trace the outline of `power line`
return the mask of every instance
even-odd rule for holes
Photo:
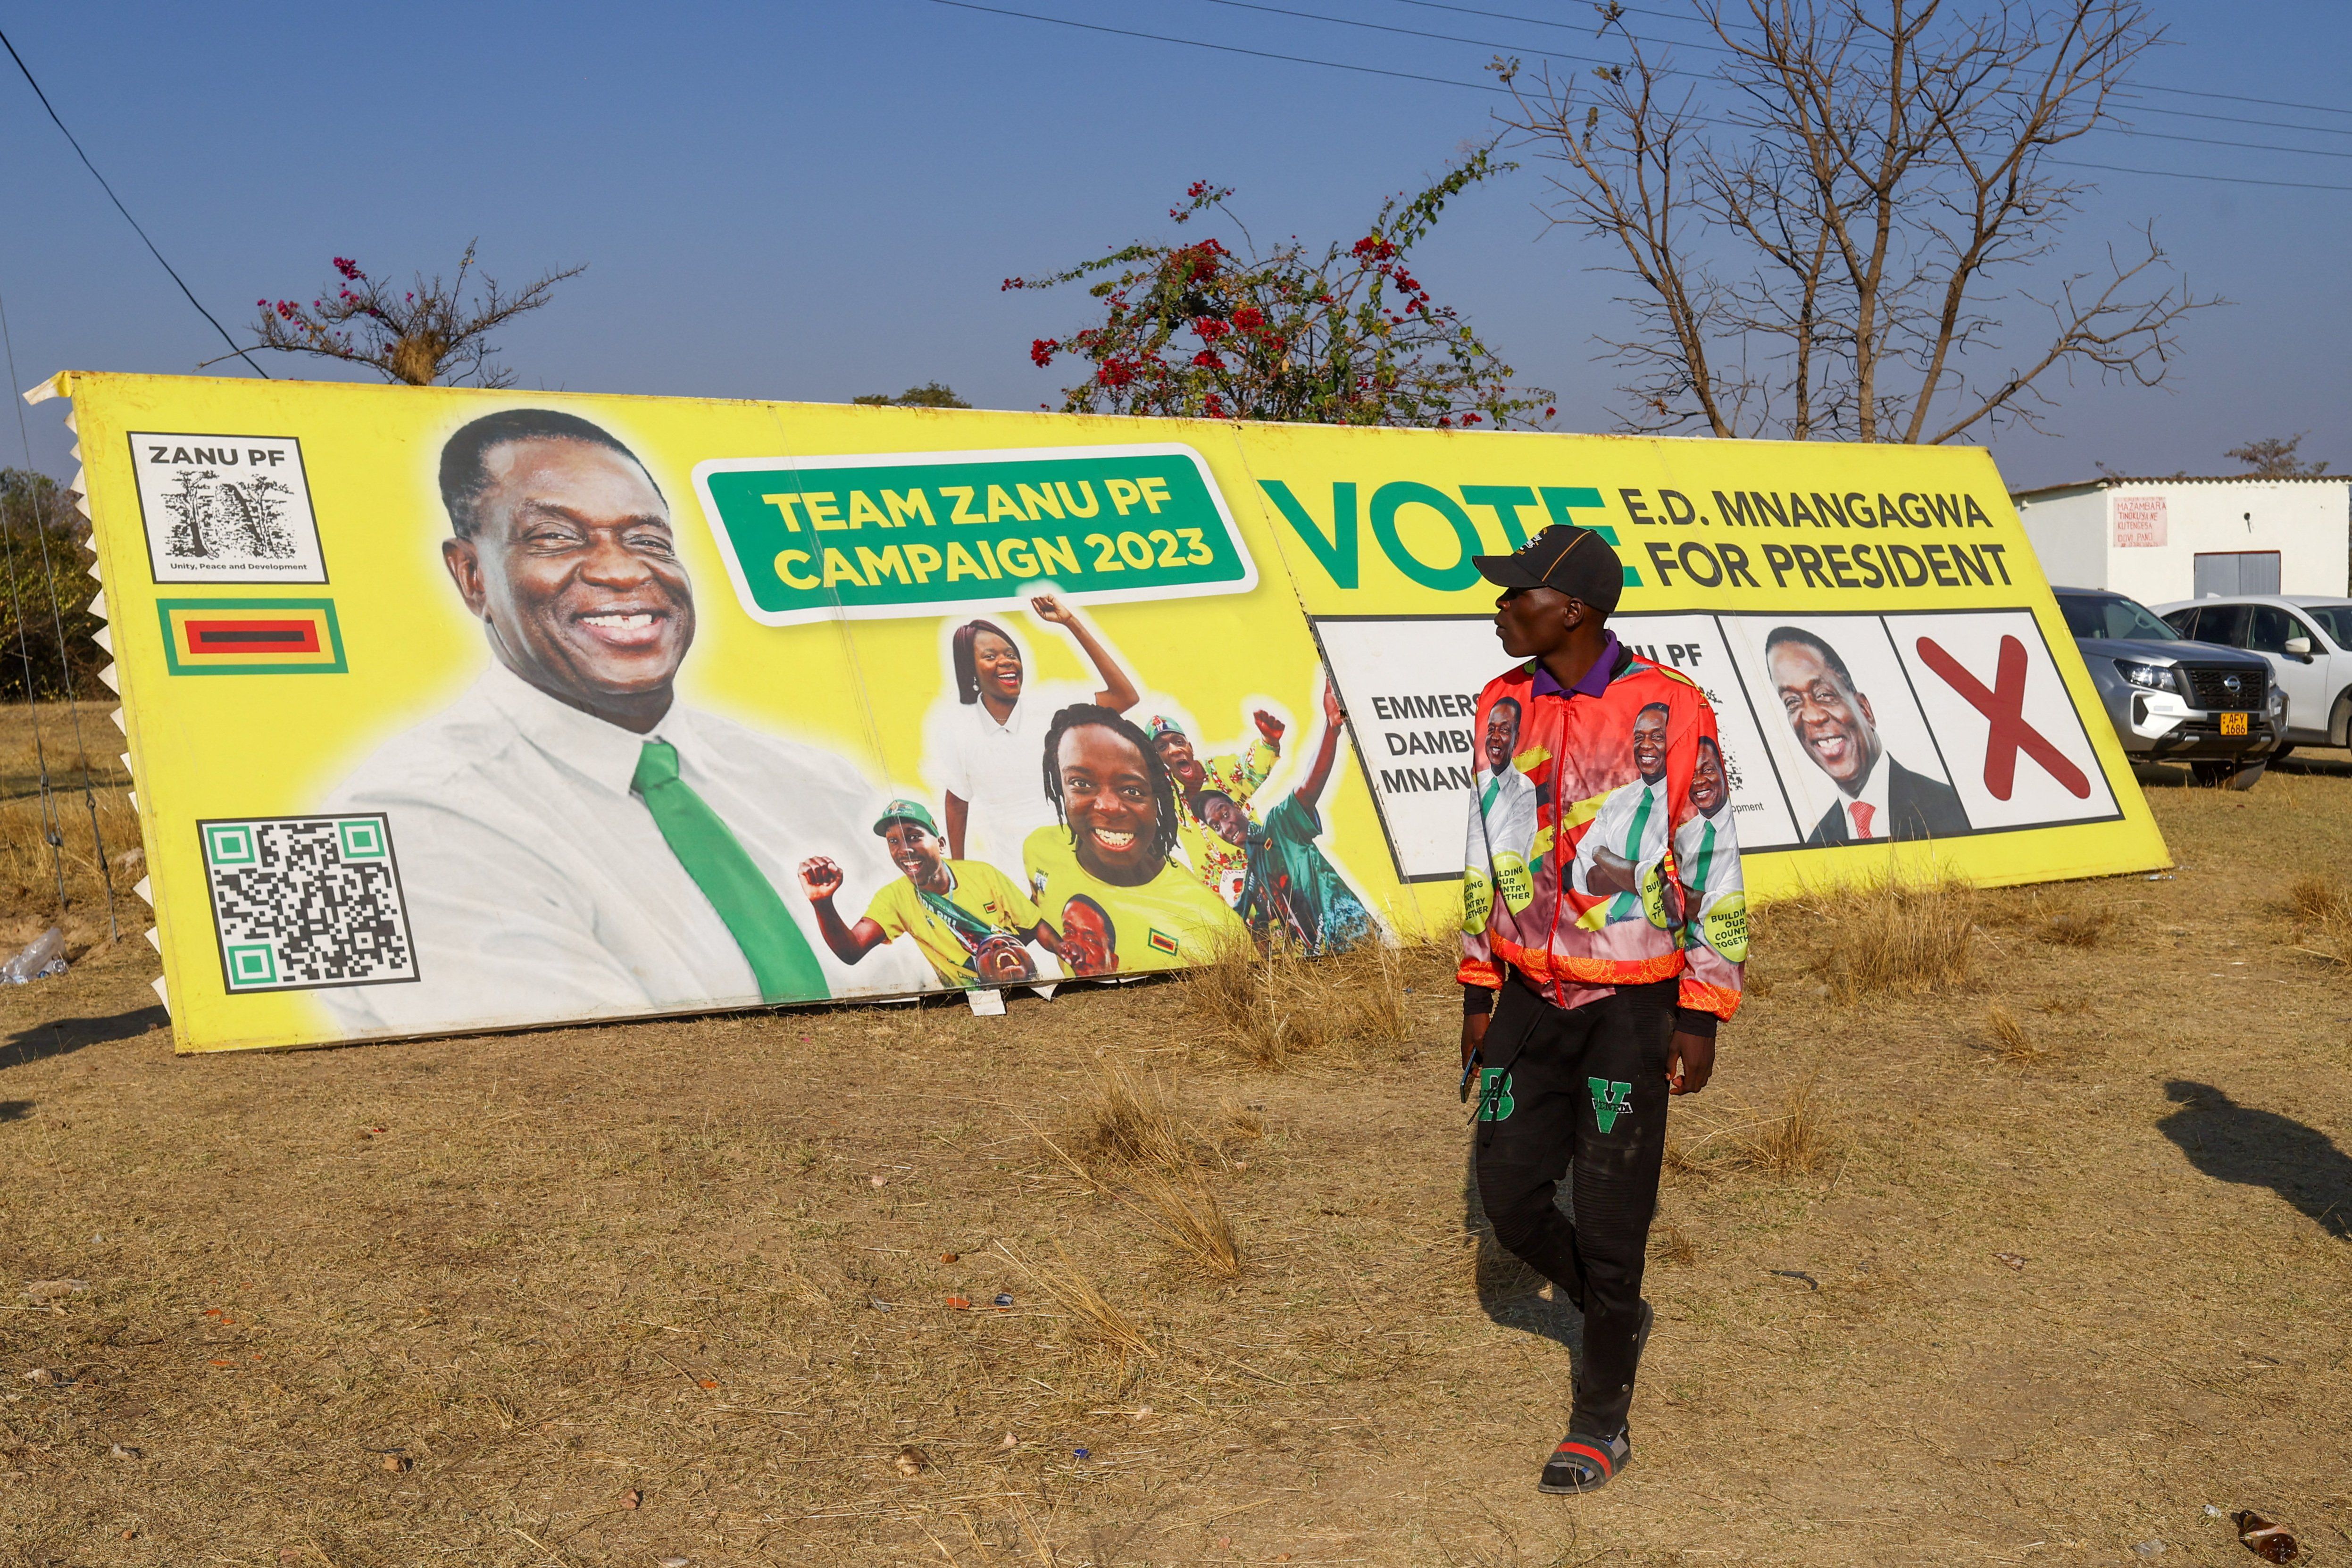
[[[1617,63],[1583,57],[1550,54],[1536,47],[1427,31],[1329,16],[1246,0],[1206,0],[1209,4],[1405,37],[1503,49],[1519,49],[1546,58],[1604,66]],[[2352,151],[2313,149],[2217,139],[2110,125],[2096,128],[2106,133],[2179,142],[2188,143],[2337,158],[2352,158]],[[2352,132],[2287,125],[2283,128],[2328,134],[2352,135]],[[1734,53],[1719,46],[1671,44],[1718,53]],[[2277,123],[2238,120],[2226,116],[2197,116],[2231,122]],[[1660,71],[1661,75],[1696,76],[1691,72]],[[2183,112],[2156,109],[2157,114]]]
[[[1519,45],[1415,29],[1343,17],[1334,17],[1277,5],[1255,3],[1251,0],[1207,0],[1211,4],[1412,37],[1465,44],[1501,49],[1519,49],[1547,58],[1604,67],[1617,62],[1580,56],[1563,55],[1529,45]],[[1674,72],[1680,76],[1693,73]]]
[[[2295,109],[2352,117],[2352,109],[2338,105],[2318,105],[2261,97],[2140,83],[2133,90],[2256,104],[2273,109]],[[1581,32],[1581,25],[1445,3],[1442,0],[1396,0],[1399,4]],[[1658,11],[1624,7],[1625,13],[1676,22],[1687,22],[1695,19]]]
[[[1488,84],[1357,65],[1158,34],[975,4],[969,0],[930,0],[935,4],[982,13],[1052,24],[1089,31],[1291,63],[1298,63],[1359,73],[1489,91],[1502,90]]]
[[[2179,171],[2134,168],[2101,163],[2047,159],[2046,163],[2055,166],[2235,184],[2248,184],[2293,189],[2341,192],[2352,192],[2352,185],[2279,181],[2232,174],[2209,174]]]
[[[0,40],[51,119],[109,198],[190,302],[223,338],[236,356],[244,359],[258,376],[269,377],[205,308],[165,258],[113,190],[67,127],[11,41],[0,31]]]
[[[1507,91],[1496,84],[1437,77],[1118,27],[975,3],[971,0],[931,0],[932,4],[1098,33],[1319,68],[1463,88],[1495,94]],[[2352,192],[2352,185],[2268,180],[2231,175],[2198,174],[2179,171],[2125,168],[2121,166],[2048,159],[2052,166],[2105,170],[2167,177],[2309,190]],[[2173,137],[2166,133],[2147,132],[2168,140],[2205,142],[2210,139]],[[2216,145],[2259,147],[2254,144],[2211,142]],[[2305,149],[2278,148],[2270,151],[2312,153]],[[1730,124],[1699,118],[1696,123]],[[1242,0],[1213,0],[1221,4],[1239,4]],[[2341,153],[2318,153],[2314,155],[2347,156]],[[2118,130],[2116,134],[2142,134]],[[1252,9],[1274,9],[1252,5]]]

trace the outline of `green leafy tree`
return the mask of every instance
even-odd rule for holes
[[[943,383],[934,380],[911,387],[895,397],[881,393],[856,395],[851,402],[856,405],[968,409],[974,405],[961,397]]]
[[[2241,463],[2258,476],[2268,478],[2311,478],[2325,475],[2329,466],[2328,462],[2301,460],[2296,454],[2306,431],[2287,438],[2271,437],[2253,440],[2223,455]]]
[[[1066,389],[1063,411],[1368,426],[1458,427],[1533,426],[1554,416],[1551,393],[1512,384],[1515,374],[1452,307],[1440,305],[1407,266],[1410,252],[1433,228],[1449,198],[1509,168],[1483,149],[1419,195],[1389,200],[1360,237],[1329,244],[1318,258],[1296,239],[1261,254],[1226,203],[1232,189],[1197,181],[1169,216],[1181,225],[1215,212],[1230,223],[1238,248],[1213,236],[1185,246],[1142,241],[1046,277],[1006,279],[1005,289],[1034,289],[1081,282],[1105,306],[1102,321],[1063,338],[1034,340],[1030,357],[1042,369],[1066,355],[1092,367],[1086,380]]]
[[[78,542],[83,523],[65,488],[46,475],[14,468],[0,469],[0,571],[6,578],[5,600],[0,600],[0,699],[103,697],[96,673],[108,660],[90,637],[100,623],[86,610],[97,589],[83,565]]]

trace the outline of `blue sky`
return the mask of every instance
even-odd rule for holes
[[[1491,94],[1146,41],[912,0],[829,6],[409,5],[367,16],[300,5],[5,7],[1,22],[83,144],[202,299],[236,331],[258,296],[312,296],[340,253],[381,272],[449,267],[472,236],[494,273],[518,279],[551,264],[588,261],[592,270],[503,340],[523,384],[593,391],[836,400],[940,377],[984,407],[1056,402],[1064,373],[1033,368],[1026,344],[1084,321],[1081,294],[1001,294],[1003,277],[1047,270],[1137,236],[1171,233],[1164,211],[1195,177],[1230,184],[1259,237],[1332,238],[1493,131]],[[2100,161],[2217,176],[2206,181],[2108,173],[2042,284],[2147,220],[2197,289],[2237,301],[2190,321],[2169,393],[2077,383],[2042,436],[2009,435],[1992,444],[2013,486],[2087,476],[2097,460],[2128,471],[2231,471],[2221,452],[2248,437],[2310,430],[2305,453],[2352,467],[2352,421],[2337,385],[2352,345],[2346,308],[2352,194],[2251,184],[2269,179],[2352,187],[2352,159],[2111,135]],[[142,247],[14,76],[0,78],[0,273],[21,386],[59,367],[187,372],[221,346]],[[1545,222],[1533,166],[1453,205],[1414,269],[1534,381],[1559,392],[1562,429],[1612,430],[1614,375],[1593,344],[1622,319],[1596,247]],[[2158,5],[2174,40],[2144,71],[2145,81],[2266,101],[2150,98],[2147,103],[2319,128],[2309,132],[2144,114],[2142,129],[2352,155],[2352,115],[2273,105],[2352,105],[2340,68],[2352,53],[2352,6],[2315,4],[2184,5]],[[1007,9],[1475,82],[1492,48],[1370,32],[1204,0],[1003,0]],[[1589,35],[1386,0],[1281,0],[1291,10],[1589,53]],[[1583,23],[1591,8],[1549,0],[1463,0],[1479,9]],[[35,463],[64,474],[67,436],[49,409],[33,412]],[[266,358],[274,375],[322,373]]]

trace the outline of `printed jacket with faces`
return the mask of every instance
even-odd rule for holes
[[[1612,668],[1566,692],[1534,660],[1496,679],[1480,694],[1476,732],[1483,732],[1496,702],[1514,699],[1521,710],[1513,766],[1537,788],[1536,832],[1524,854],[1486,819],[1494,790],[1474,790],[1468,821],[1461,982],[1495,988],[1511,967],[1564,1009],[1598,1000],[1612,987],[1679,978],[1679,1006],[1727,1020],[1738,1006],[1748,941],[1744,892],[1728,789],[1716,788],[1713,812],[1702,812],[1690,797],[1703,736],[1718,745],[1715,716],[1703,693],[1686,678],[1613,645]]]

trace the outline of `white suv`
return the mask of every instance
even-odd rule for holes
[[[2302,595],[2237,595],[2213,597],[2151,606],[2185,638],[2241,648],[2263,656],[2273,668],[2274,686],[2286,698],[2285,738],[2289,744],[2352,746],[2352,597]],[[2282,746],[2273,760],[2284,755],[2288,746]]]

